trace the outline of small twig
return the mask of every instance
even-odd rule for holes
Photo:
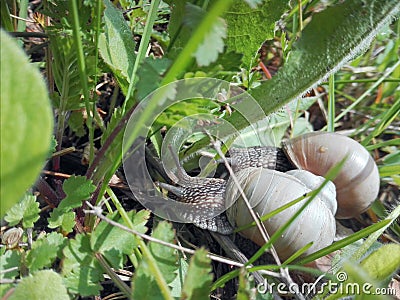
[[[84,210],[85,213],[93,214],[102,220],[110,224],[130,233],[140,237],[143,239],[163,245],[171,248],[191,254],[195,254],[195,250],[187,248],[170,243],[163,241],[145,234],[143,234],[133,229],[131,229],[125,226],[106,217],[102,214],[103,210],[100,206],[93,206],[90,202],[86,201],[86,205],[92,209],[88,210]],[[236,261],[225,258],[208,252],[207,256],[212,260],[220,262],[238,267],[245,267],[245,265]]]
[[[46,38],[49,36],[45,33],[39,32],[9,32],[7,33],[14,37],[32,38]]]

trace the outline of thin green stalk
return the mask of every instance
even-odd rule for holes
[[[28,0],[21,0],[19,4],[19,11],[18,16],[23,19],[27,19],[28,7]],[[26,22],[23,20],[18,20],[18,22],[17,31],[22,32],[24,32],[26,28]]]
[[[375,144],[366,146],[365,148],[369,151],[370,151],[384,147],[391,146],[400,146],[400,138],[396,138],[398,139],[393,139],[385,141]]]
[[[377,81],[379,79],[356,79],[352,80],[348,79],[350,80],[335,80],[336,85],[337,84],[354,83],[372,83]],[[383,82],[400,82],[400,79],[396,78],[387,78],[383,80],[381,81]],[[321,85],[325,85],[330,83],[329,82],[322,82]]]
[[[150,39],[153,28],[153,26],[157,16],[157,12],[160,0],[155,0],[150,3],[150,8],[143,33],[141,39],[139,47],[138,52],[134,65],[130,79],[130,82],[124,104],[124,112],[128,101],[132,97],[134,88],[135,88],[137,81],[137,71],[140,65],[143,61],[145,57],[147,49]]]
[[[128,227],[132,229],[134,228],[134,226],[132,222],[127,213],[114,193],[111,188],[107,186],[106,190],[122,218],[126,225]],[[135,256],[131,255],[129,255],[129,257],[134,267],[137,268],[139,264],[139,260],[143,258],[138,248],[134,248],[135,254]],[[137,239],[139,239],[138,236]]]
[[[171,295],[170,290],[158,266],[156,261],[148,248],[146,244],[140,237],[136,237],[144,258],[147,262],[152,274],[153,274],[156,281],[159,287],[164,298],[165,299],[173,300],[174,299]],[[134,226],[128,215],[124,209],[121,204],[112,192],[110,188],[107,189],[110,191],[110,195],[116,207],[127,227],[134,230]],[[136,249],[138,252],[137,248]]]
[[[10,15],[10,13],[7,2],[5,1],[0,1],[1,13],[1,24],[5,30],[9,32],[14,31],[14,29]]]
[[[295,262],[296,264],[303,265],[311,262],[321,257],[340,249],[361,239],[367,236],[376,232],[382,228],[387,228],[391,222],[391,220],[385,220],[374,224],[359,231],[343,239],[336,242],[329,246],[322,249],[303,258]]]
[[[361,144],[365,146],[365,145],[369,144],[372,139],[377,136],[381,134],[394,120],[399,114],[400,112],[400,99],[398,99],[383,115],[380,121],[376,125],[374,129],[366,138],[361,141]]]
[[[385,219],[379,223],[386,222],[388,223],[384,226],[378,229],[369,236],[365,241],[353,254],[351,258],[351,260],[355,261],[359,261],[363,255],[364,255],[383,233],[400,215],[400,205],[398,205]]]
[[[89,134],[89,139],[90,151],[89,158],[90,164],[93,160],[94,154],[94,138],[93,117],[91,112],[89,91],[88,84],[87,71],[83,49],[79,21],[79,16],[77,0],[73,0],[70,2],[71,6],[71,10],[73,17],[73,37],[74,37],[77,54],[79,71],[81,82],[82,83],[84,99],[86,111],[88,112],[86,124],[88,128]]]
[[[100,264],[105,272],[109,275],[111,279],[118,287],[121,291],[128,299],[131,298],[132,292],[130,288],[121,280],[109,265],[108,263],[100,253],[95,253],[95,257],[96,259]]]
[[[330,132],[334,132],[335,124],[335,81],[334,74],[331,74],[329,78],[329,90],[328,95],[329,93],[328,104],[328,110],[327,131]]]
[[[335,118],[335,122],[337,122],[363,100],[368,96],[370,95],[372,91],[378,87],[383,81],[384,80],[400,65],[400,60],[399,60],[390,68],[367,90],[354,102],[350,105],[342,112]]]
[[[299,24],[300,34],[303,29],[303,22],[302,17],[303,19],[302,8],[302,4],[301,0],[298,0],[298,4],[299,18]]]

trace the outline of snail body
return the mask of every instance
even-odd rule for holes
[[[325,180],[321,177],[315,176],[309,172],[296,170],[285,173],[263,168],[247,168],[235,174],[254,211],[261,216],[273,211],[311,191],[313,187],[318,187]],[[328,182],[321,192],[316,196],[274,245],[279,257],[285,259],[312,241],[312,246],[303,254],[309,254],[331,244],[334,238],[336,230],[334,215],[336,211],[335,188],[332,182]],[[236,228],[250,223],[252,218],[247,207],[239,193],[236,185],[230,179],[227,184],[226,198],[235,202],[227,211],[228,221]],[[273,234],[281,227],[297,212],[307,199],[306,198],[265,221],[263,223],[269,235]],[[240,234],[261,246],[265,243],[257,227],[242,230]]]

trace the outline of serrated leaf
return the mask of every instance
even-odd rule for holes
[[[33,276],[25,277],[22,279],[20,283],[16,286],[15,290],[8,299],[13,300],[27,299],[34,300],[51,299],[66,300],[70,299],[66,288],[64,284],[61,276],[57,273],[51,270],[44,270],[36,272]]]
[[[50,218],[48,218],[48,223],[49,221],[48,227],[53,229],[56,228],[61,227],[63,231],[67,233],[71,232],[73,228],[75,225],[75,213],[71,211],[67,212],[65,210],[61,209],[56,209],[50,214]]]
[[[82,201],[88,199],[90,195],[96,188],[92,183],[92,181],[87,179],[85,176],[72,176],[63,182],[63,188],[64,191],[67,196],[59,203],[58,209],[63,209],[67,210],[75,208],[80,207],[82,203]]]
[[[19,271],[21,264],[21,254],[19,251],[15,250],[8,250],[4,253],[0,255],[0,268],[3,272],[0,272],[0,279],[6,278],[9,279],[13,279],[17,276],[19,275]],[[4,270],[9,270],[16,267],[17,269],[6,272],[5,273]]]
[[[243,62],[247,68],[256,55],[263,42],[273,38],[274,36],[275,23],[279,20],[282,15],[288,8],[288,1],[278,0],[270,0],[262,1],[262,4],[255,7],[257,3],[253,3],[251,8],[245,1],[239,0],[235,0],[224,17],[227,23],[228,27],[226,43],[227,50],[237,52],[243,54]]]
[[[13,226],[17,224],[22,220],[22,226],[25,228],[33,228],[34,224],[39,218],[40,209],[39,208],[39,204],[36,200],[36,196],[25,194],[23,198],[8,211],[4,219],[10,224],[8,225]]]
[[[223,39],[226,37],[226,33],[227,27],[225,22],[226,21],[219,17],[213,25],[210,31],[206,34],[202,43],[198,47],[196,51],[193,55],[196,59],[197,64],[200,66],[207,66],[211,63],[217,60],[218,56],[224,49],[224,43]],[[196,28],[203,18],[207,12],[202,9],[198,6],[187,3],[186,8],[186,13],[184,21],[190,28]]]
[[[127,23],[123,17],[121,12],[108,0],[103,0],[106,8],[104,12],[104,33],[101,34],[99,38],[99,51],[103,59],[111,69],[123,91],[125,95],[128,88],[130,78],[136,57],[135,52],[135,45],[132,33]]]
[[[81,85],[78,64],[78,60],[75,48],[73,44],[74,42],[70,32],[64,32],[61,35],[59,30],[48,30],[50,43],[50,47],[52,51],[53,59],[52,68],[55,83],[59,92],[55,92],[51,96],[52,101],[54,106],[63,110],[63,111],[70,110],[76,110],[84,107],[84,103],[81,99]]]
[[[386,244],[381,247],[375,251],[366,258],[361,262],[361,266],[364,268],[371,278],[379,281],[383,281],[387,279],[397,271],[400,267],[400,245],[396,244]]]
[[[163,299],[162,294],[155,280],[154,276],[151,272],[147,264],[146,260],[143,260],[140,265],[136,273],[132,283],[133,287],[133,299]],[[175,279],[176,275],[175,271],[177,270],[177,254],[175,249],[152,242],[150,242],[149,247],[150,251],[156,262],[167,284],[171,283]],[[171,223],[164,221],[159,223],[153,232],[152,237],[171,243],[174,241],[174,232]]]
[[[83,176],[72,176],[63,182],[63,189],[66,195],[66,197],[60,202],[59,206],[52,211],[48,220],[49,223],[48,228],[54,228],[61,227],[64,232],[71,232],[73,227],[75,226],[75,213],[71,211],[74,208],[80,207],[82,205],[82,201],[89,198],[91,193],[95,190],[95,186],[92,183],[92,181]]]
[[[91,246],[94,251],[102,253],[106,258],[106,259],[114,264],[113,267],[122,267],[123,254],[131,255],[137,246],[137,237],[130,233],[106,222],[102,221],[95,229],[91,237]],[[138,212],[132,211],[128,212],[128,217],[131,219],[134,226],[133,229],[144,234],[148,229],[145,225],[150,217],[150,212],[146,210],[142,210]],[[126,226],[122,220],[118,212],[116,212],[107,217]]]
[[[63,264],[62,274],[64,278],[66,286],[70,292],[84,296],[98,295],[102,288],[99,283],[103,278],[103,272],[101,267],[94,257],[94,253],[91,248],[90,243],[90,237],[83,234],[78,234],[74,239],[70,239],[68,245],[64,248],[63,253],[65,257]]]
[[[27,264],[31,272],[34,272],[41,269],[45,267],[51,266],[54,261],[57,257],[60,257],[61,251],[64,246],[66,238],[63,237],[63,235],[55,232],[53,232],[33,242],[32,249],[28,252],[26,260],[27,260]]]
[[[198,249],[195,253],[190,262],[188,272],[185,281],[184,285],[183,292],[181,299],[194,299],[192,300],[201,299],[209,299],[210,287],[212,282],[213,276],[211,273],[211,260],[207,256],[207,251],[204,249]]]
[[[293,45],[288,60],[285,64],[272,79],[265,82],[251,91],[252,96],[256,99],[267,114],[277,109],[292,100],[301,96],[312,87],[324,80],[331,74],[335,72],[342,66],[366,49],[375,35],[400,12],[400,3],[397,1],[385,0],[377,2],[373,0],[356,0],[354,1],[346,1],[330,7],[321,12],[314,15],[311,21],[304,29],[301,36]],[[232,119],[232,122],[240,122]]]
[[[198,6],[191,3],[196,1],[189,0],[191,1],[182,1],[174,2],[168,29],[170,34],[171,40],[170,51],[166,54],[170,58],[175,58],[180,52],[186,44],[192,35],[194,30],[197,28],[207,13],[206,11]],[[216,61],[219,53],[221,53],[224,49],[224,42],[223,40],[226,36],[226,32],[227,30],[225,20],[219,17],[210,30],[205,36],[203,42],[201,43],[193,54],[196,59],[198,66],[207,66],[211,63]]]
[[[8,209],[19,201],[28,188],[33,184],[43,167],[49,150],[53,125],[53,118],[46,85],[38,69],[28,62],[28,58],[16,43],[4,31],[0,30],[1,45],[0,50],[0,60],[1,86],[0,93],[1,109],[0,132],[1,139],[0,178],[1,185],[0,196],[0,217],[3,217]]]

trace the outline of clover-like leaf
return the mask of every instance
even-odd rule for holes
[[[102,221],[96,228],[91,236],[91,246],[94,251],[102,253],[109,262],[114,263],[113,267],[122,267],[123,254],[132,254],[137,245],[137,237],[130,233],[122,229],[103,221]],[[132,211],[128,212],[128,215],[134,225],[133,229],[144,234],[147,230],[146,224],[150,215],[150,212],[146,210],[142,210],[138,212]],[[126,226],[117,211],[107,217]]]
[[[58,256],[60,257],[61,251],[64,246],[66,238],[64,238],[60,233],[53,232],[37,240],[32,244],[32,248],[29,252],[26,259],[27,260],[27,264],[31,272],[39,270],[45,267],[51,266],[51,265]]]
[[[63,251],[64,257],[62,273],[66,286],[70,292],[84,296],[98,295],[102,288],[99,283],[103,278],[103,271],[99,263],[95,260],[94,253],[90,245],[90,239],[88,235],[80,234],[73,239],[69,240],[68,244]]]
[[[21,281],[16,287],[15,290],[8,299],[13,300],[26,299],[35,300],[50,299],[69,300],[70,298],[61,276],[57,273],[51,270],[44,270],[36,272],[33,276],[23,277]]]
[[[13,226],[17,224],[22,220],[22,226],[25,228],[33,228],[34,224],[39,218],[40,209],[39,208],[39,204],[36,200],[36,196],[27,194],[7,212],[5,219],[10,224],[8,225]]]

